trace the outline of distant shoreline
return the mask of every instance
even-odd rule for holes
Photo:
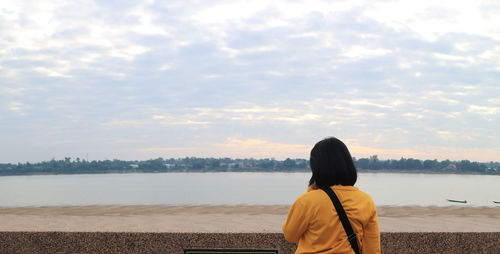
[[[259,159],[247,158],[243,159],[221,158],[200,158],[196,157],[174,158],[165,159],[161,158],[139,161],[130,161],[114,159],[110,160],[89,161],[84,159],[65,157],[64,160],[54,160],[30,163],[31,162],[13,164],[9,163],[0,163],[0,176],[29,175],[96,174],[145,173],[178,172],[310,172],[308,160],[299,158],[295,159],[288,158],[284,160],[277,160],[273,158]],[[374,154],[368,158],[353,158],[354,165],[362,172],[376,172],[432,174],[500,175],[500,162],[477,162],[465,160],[457,161],[446,160],[442,161],[435,160],[424,160],[409,158],[402,158],[398,160],[381,160]]]
[[[32,163],[28,162],[15,164],[9,163],[0,163],[0,176],[17,175],[38,175],[79,174],[126,173],[149,173],[172,172],[310,172],[308,160],[299,158],[293,159],[277,160],[273,158],[259,159],[247,158],[243,159],[223,158],[200,158],[196,157],[174,158],[165,159],[161,158],[139,161],[130,161],[114,159],[108,160],[89,161],[84,159],[65,157],[64,160],[53,160]],[[432,160],[424,160],[409,158],[402,158],[398,160],[381,160],[374,154],[368,158],[353,158],[353,162],[360,172],[381,172],[435,174],[459,174],[500,175],[500,162],[472,162],[467,160],[455,161],[446,160],[442,161]]]
[[[379,170],[365,169],[358,169],[358,173],[393,173],[414,174],[436,174],[443,175],[447,174],[464,175],[500,175],[500,172],[494,173],[489,173],[469,172],[458,172],[460,171],[454,172],[449,172],[451,171],[445,172],[441,171],[423,170],[391,170],[383,169]]]
[[[45,172],[5,174],[5,172],[0,172],[0,177],[5,176],[36,176],[59,175],[74,175],[117,174],[139,174],[146,173],[144,174],[167,173],[307,173],[311,171],[307,170],[280,170],[270,171],[249,169],[251,170],[239,169],[241,170],[230,170],[232,171],[224,170],[155,170],[151,171],[129,170],[113,170],[90,172],[79,172],[57,173],[49,173]],[[494,173],[465,172],[449,172],[426,170],[404,170],[382,169],[378,170],[368,169],[358,169],[358,173],[387,173],[410,174],[428,174],[445,175],[449,174],[456,175],[500,175],[500,172]]]

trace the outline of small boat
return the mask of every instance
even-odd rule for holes
[[[498,204],[500,204],[500,201],[493,201],[493,203]]]
[[[466,204],[468,202],[465,200],[460,200],[446,199],[448,202],[462,203]]]

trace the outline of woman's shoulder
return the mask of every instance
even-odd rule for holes
[[[334,185],[336,186],[332,186],[332,188],[335,192],[341,201],[345,200],[359,204],[366,204],[363,206],[368,206],[375,207],[372,197],[367,193],[354,186],[350,186]]]
[[[356,199],[361,199],[372,200],[371,196],[367,193],[354,186],[350,186],[334,185],[332,188],[338,196],[345,196],[356,197]],[[329,199],[327,194],[321,189],[308,189],[308,191],[297,198],[297,200],[303,203],[316,202],[320,200]]]
[[[367,193],[359,189],[358,187],[354,186],[349,186],[337,185],[332,186],[332,187],[334,191],[344,193],[349,193],[353,195],[356,195],[369,197],[371,196]]]
[[[315,203],[319,200],[324,199],[324,195],[323,190],[319,189],[308,189],[308,191],[297,198],[297,202],[298,201],[302,203]]]

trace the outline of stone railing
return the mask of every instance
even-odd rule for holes
[[[294,253],[296,245],[286,241],[281,233],[153,233],[101,232],[0,232],[0,253],[146,253],[184,253],[183,250],[187,248],[207,249],[211,248],[218,249],[222,248],[237,249],[271,249],[278,250],[280,254]],[[500,253],[500,232],[488,233],[469,233],[465,232],[449,233],[387,233],[381,233],[381,241],[382,253]]]

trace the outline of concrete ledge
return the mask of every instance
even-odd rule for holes
[[[467,232],[426,233],[418,233],[381,233],[381,243],[382,253],[472,253],[500,253],[500,232],[471,233]]]
[[[102,232],[0,232],[0,253],[183,253],[183,248],[244,248],[251,249],[255,248],[278,249],[283,254],[294,253],[296,245],[285,241],[282,234],[278,233],[144,233]],[[381,233],[382,253],[500,253],[500,232],[493,233]]]

